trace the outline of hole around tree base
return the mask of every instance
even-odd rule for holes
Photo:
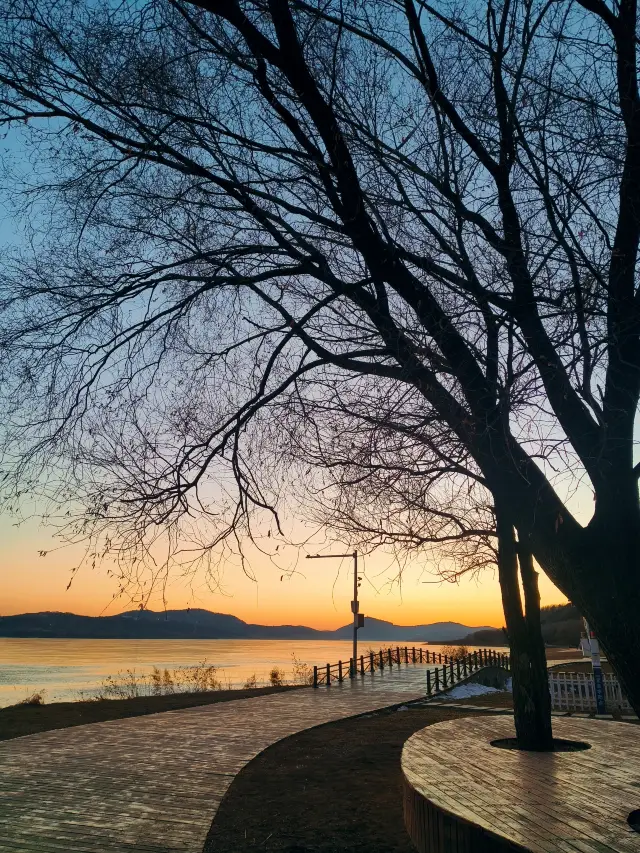
[[[591,748],[591,745],[585,742],[556,738],[553,739],[553,750],[539,750],[524,748],[520,745],[517,738],[502,738],[490,742],[491,746],[504,749],[535,752],[574,752],[587,750]],[[640,809],[638,812],[639,816],[638,821],[640,828]]]
[[[640,809],[637,809],[630,812],[627,818],[627,822],[631,829],[636,832],[640,832]]]

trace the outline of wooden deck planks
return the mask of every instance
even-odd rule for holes
[[[540,754],[493,748],[489,741],[515,735],[512,717],[468,718],[436,724],[413,735],[403,748],[402,767],[405,780],[405,819],[411,836],[421,853],[456,853],[460,851],[508,850],[531,851],[535,853],[640,853],[640,836],[627,825],[628,812],[640,807],[640,726],[605,721],[554,719],[554,736],[591,743],[589,751]],[[442,832],[448,832],[455,823],[460,837],[444,847]]]
[[[200,853],[215,811],[236,774],[257,754],[276,741],[312,726],[424,697],[426,667],[412,664],[317,690],[308,689],[47,732],[0,743],[0,853],[177,853]]]

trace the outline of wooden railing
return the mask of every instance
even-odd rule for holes
[[[594,680],[592,675],[584,673],[550,671],[549,676],[549,685],[553,710],[573,710],[595,712],[597,708]],[[624,695],[615,675],[611,673],[604,673],[603,678],[605,697],[605,705],[607,712],[620,711],[627,713],[633,713],[633,709]]]
[[[334,664],[328,663],[322,666],[313,666],[313,687],[328,686],[335,682],[341,682],[348,678],[354,678],[395,666],[414,664],[428,664],[437,668],[426,672],[426,692],[429,696],[449,687],[481,668],[496,666],[509,670],[509,655],[482,648],[462,657],[453,658],[427,649],[411,647],[391,647],[374,652],[370,651],[356,659],[351,658]]]
[[[491,667],[495,667],[510,671],[510,658],[508,654],[485,649],[481,649],[464,656],[446,661],[442,667],[438,666],[432,670],[427,670],[426,677],[426,692],[428,697],[434,696],[447,690],[459,682],[464,680],[479,670]]]

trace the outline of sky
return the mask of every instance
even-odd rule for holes
[[[166,589],[167,608],[201,607],[218,612],[232,614],[246,621],[269,625],[301,624],[320,629],[334,629],[351,622],[350,601],[352,597],[352,560],[305,560],[305,551],[298,552],[297,572],[288,578],[265,557],[251,559],[251,569],[258,580],[250,581],[239,566],[229,565],[224,572],[221,591],[208,590],[203,575],[188,580],[174,574]],[[107,575],[107,565],[81,569],[67,591],[71,567],[78,561],[79,551],[56,549],[50,530],[34,521],[15,527],[11,518],[0,518],[1,559],[0,570],[0,615],[47,610],[65,611],[89,615],[116,614],[132,607],[126,599],[112,599],[118,584]],[[439,621],[455,621],[472,627],[489,625],[499,627],[504,624],[497,573],[487,569],[477,580],[465,579],[458,584],[440,583],[425,565],[415,561],[404,567],[401,586],[392,582],[398,570],[388,554],[378,553],[364,558],[363,581],[360,589],[361,611],[370,616],[404,625],[421,624]],[[542,573],[540,584],[542,604],[563,603],[566,599]],[[161,610],[164,605],[157,595],[149,604],[150,609]],[[334,550],[327,546],[322,553],[343,551],[338,544]],[[39,556],[39,551],[48,551],[46,558]]]

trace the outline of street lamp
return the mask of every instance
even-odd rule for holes
[[[364,615],[359,614],[358,590],[360,579],[358,576],[358,551],[355,550],[351,553],[345,554],[307,555],[305,559],[343,559],[349,557],[353,558],[353,566],[354,588],[353,599],[351,603],[351,608],[353,615],[353,649],[351,678],[355,676],[355,672],[357,665],[357,632],[359,628],[364,626]]]

